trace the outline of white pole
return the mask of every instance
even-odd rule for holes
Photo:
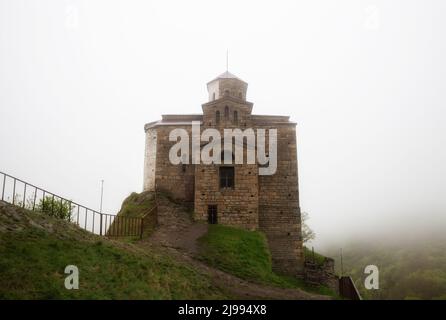
[[[100,213],[102,213],[103,197],[103,192],[104,180],[101,180],[101,192],[100,207]]]

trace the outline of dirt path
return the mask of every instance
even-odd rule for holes
[[[193,266],[197,270],[210,276],[214,285],[226,291],[235,297],[242,299],[259,299],[302,300],[316,299],[323,300],[329,299],[331,297],[309,293],[298,289],[287,289],[263,285],[247,281],[217,269],[211,267],[196,259],[198,251],[197,239],[206,233],[208,228],[208,224],[192,222],[190,215],[184,207],[172,203],[166,199],[160,198],[158,205],[158,226],[155,232],[147,239],[140,242],[139,245],[143,247],[147,246],[160,248],[170,255]]]
[[[288,289],[264,285],[244,280],[226,272],[211,267],[203,263],[186,253],[170,248],[166,248],[170,255],[191,265],[202,273],[209,275],[214,285],[229,293],[236,299],[257,299],[290,300],[328,300],[332,297],[310,293],[299,289]]]
[[[158,226],[157,228],[148,240],[153,245],[179,249],[193,255],[198,253],[197,239],[206,233],[208,228],[207,224],[193,222],[189,213],[184,207],[173,203],[161,197],[158,202]]]

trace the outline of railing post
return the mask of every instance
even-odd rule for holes
[[[71,223],[72,221],[72,203],[70,200],[68,203],[69,208],[68,206],[69,212],[69,218],[68,218]]]
[[[2,196],[1,200],[3,201],[4,200],[5,186],[6,180],[6,176],[7,175],[3,174],[3,181],[2,192]]]
[[[22,208],[25,208],[26,194],[26,189],[27,185],[25,182],[24,189],[24,194],[23,199]]]
[[[84,229],[87,230],[87,225],[88,211],[86,207],[85,209],[85,218],[84,225]]]
[[[91,212],[93,213],[92,222],[92,233],[94,233],[94,228],[95,230],[94,226],[95,228],[95,218],[96,212],[95,211]]]
[[[52,194],[51,207],[51,216],[55,215],[54,214],[54,198],[55,198],[54,194]]]
[[[103,219],[103,215],[104,214],[100,213],[100,234],[102,237],[102,229]]]
[[[144,218],[141,218],[141,223],[140,234],[140,238],[141,240],[143,236],[144,222]]]
[[[34,212],[35,208],[37,193],[37,188],[35,188],[34,192],[33,205],[32,209]]]
[[[15,197],[16,183],[16,178],[14,178],[13,187],[13,200],[12,204],[15,205]]]

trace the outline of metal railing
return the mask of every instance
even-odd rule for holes
[[[350,276],[341,276],[339,279],[339,293],[341,297],[346,298],[352,300],[362,300],[362,298],[354,283],[354,282]]]
[[[155,206],[144,213],[141,220],[141,237],[142,237],[144,230],[145,226],[146,227],[154,226],[158,224],[158,204],[156,195],[156,191],[155,193]]]
[[[1,195],[1,201],[7,202],[25,209],[42,212],[46,214],[66,220],[76,224],[81,228],[93,233],[103,236],[116,237],[137,236],[142,237],[143,227],[143,218],[126,217],[102,213],[84,206],[17,178],[0,171]]]

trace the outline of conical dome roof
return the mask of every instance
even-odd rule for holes
[[[246,82],[244,81],[228,71],[225,71],[225,72],[221,74],[211,81],[208,83],[221,79],[236,79],[243,82]]]

